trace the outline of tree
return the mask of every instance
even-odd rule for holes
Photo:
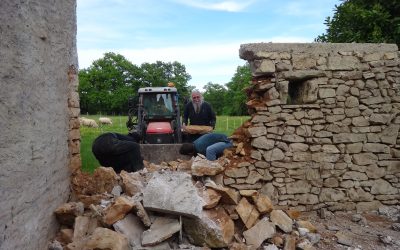
[[[222,115],[225,103],[225,98],[224,98],[227,91],[225,87],[224,86],[219,84],[215,84],[211,82],[209,82],[203,87],[205,90],[203,96],[206,101],[210,103],[213,108],[214,112],[218,115]]]
[[[181,96],[188,96],[190,92],[190,86],[188,86],[188,82],[192,77],[187,73],[184,65],[176,61],[172,62],[165,63],[165,62],[158,61],[155,63],[142,63],[141,68],[143,77],[142,78],[142,85],[147,87],[166,86],[168,82],[173,82],[178,91]]]
[[[333,18],[327,17],[324,24],[327,25],[326,33],[319,36],[314,40],[318,42],[350,42],[373,43],[396,43],[399,47],[400,43],[400,1],[396,0],[342,0],[342,2],[339,6],[335,5]]]
[[[231,81],[226,84],[228,90],[226,91],[225,98],[226,101],[224,107],[224,114],[229,115],[248,115],[247,111],[246,102],[247,98],[245,92],[245,88],[248,87],[252,79],[250,67],[248,63],[242,66],[238,66],[236,72],[232,78]]]
[[[139,88],[141,75],[140,69],[121,55],[110,52],[104,54],[104,57],[93,62],[93,64],[87,69],[80,70],[79,75],[79,91],[81,103],[81,108],[83,112],[95,113],[100,112],[115,112],[120,113],[124,111],[127,104],[128,97],[132,95]]]

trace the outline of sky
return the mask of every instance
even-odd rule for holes
[[[240,44],[265,42],[282,43],[312,43],[316,37],[326,31],[324,21],[327,16],[332,16],[335,5],[339,5],[341,0],[77,0],[77,44],[80,69],[89,67],[93,61],[102,58],[105,52],[114,52],[122,55],[138,67],[144,62],[153,63],[157,61],[168,62],[177,61],[186,66],[186,71],[192,78],[188,84],[204,91],[203,86],[210,82],[223,85],[229,82],[234,75],[238,66],[243,66],[247,62],[239,57]]]

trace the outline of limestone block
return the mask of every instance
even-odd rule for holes
[[[334,201],[332,202],[343,201],[345,198],[345,194],[341,191],[336,189],[330,188],[323,188],[322,187],[321,192],[319,197],[321,202],[327,202]]]
[[[365,191],[361,188],[352,188],[348,190],[347,189],[347,193],[350,198],[350,200],[355,201],[372,201],[374,198],[374,196],[369,193]]]
[[[333,143],[337,144],[340,143],[350,143],[363,142],[367,140],[366,135],[364,134],[343,133],[342,133],[338,133],[340,134],[334,134],[333,137]]]
[[[361,115],[360,117],[356,117],[352,118],[352,124],[357,127],[362,127],[369,126],[369,121],[363,117]]]
[[[367,180],[368,180],[368,178],[366,174],[364,173],[359,172],[355,171],[348,171],[342,176],[343,180],[347,180],[347,179],[360,181]]]
[[[260,136],[252,140],[252,141],[251,145],[256,148],[264,149],[269,150],[273,148],[274,148],[275,142],[274,140],[268,139],[264,136]]]
[[[218,161],[211,161],[203,158],[199,156],[197,156],[193,161],[191,167],[191,174],[195,176],[214,176],[220,173],[225,169],[223,165]]]
[[[376,104],[385,103],[385,99],[380,96],[374,97],[369,97],[369,95],[364,97],[365,96],[362,96],[364,92],[362,91],[360,91],[360,97],[363,98],[368,97],[370,98],[362,99],[361,98],[360,102],[368,106]]]
[[[253,76],[258,76],[262,75],[271,74],[275,72],[275,63],[271,60],[266,59],[264,60],[255,60],[251,62],[250,61],[250,65]]]
[[[248,230],[243,232],[243,235],[246,240],[246,245],[250,246],[255,249],[259,247],[266,239],[272,238],[273,235],[274,237],[275,231],[275,225],[268,220],[267,218],[264,218],[261,220],[251,228]]]
[[[378,180],[374,180],[371,189],[371,193],[374,194],[397,194],[399,193],[399,189],[394,187],[388,182],[386,180],[380,179],[376,179]]]
[[[293,221],[284,211],[280,210],[274,210],[270,213],[270,217],[271,221],[286,233],[290,233],[292,230],[293,225]]]
[[[120,176],[122,180],[122,186],[124,191],[127,195],[132,196],[136,194],[137,193],[141,193],[144,188],[144,179],[140,174],[139,172],[129,173],[123,170],[122,170],[120,174]]]
[[[268,162],[278,161],[284,159],[285,157],[285,156],[281,149],[277,148],[274,148],[274,149],[267,151],[263,154],[263,158]]]
[[[361,64],[358,58],[357,58],[353,56],[329,56],[327,59],[327,64],[328,70],[338,71],[339,70],[350,70],[357,69],[361,68]]]
[[[258,173],[257,171],[250,171],[250,172],[247,178],[246,179],[245,183],[252,184],[254,184],[258,182],[258,181],[263,179],[263,176]]]
[[[375,154],[371,153],[361,153],[359,154],[354,154],[352,157],[355,164],[359,165],[363,165],[374,164],[377,162],[378,158]]]
[[[217,191],[216,191],[212,189],[206,189],[201,192],[200,193],[205,203],[203,206],[204,209],[209,209],[213,208],[218,205],[219,200],[220,202],[221,196]]]
[[[290,194],[306,193],[310,192],[311,188],[311,184],[308,181],[304,180],[298,180],[298,181],[286,184],[287,193]]]
[[[296,194],[294,198],[299,204],[310,205],[318,204],[319,202],[319,200],[318,195],[312,194]]]
[[[216,207],[218,208],[203,211],[200,217],[196,219],[183,217],[183,225],[185,233],[189,236],[190,241],[194,244],[202,246],[206,245],[211,248],[222,248],[227,247],[233,238],[234,232],[234,224],[232,220],[226,212],[222,207]]]
[[[318,95],[320,99],[326,98],[335,97],[336,95],[335,89],[325,88],[320,88],[318,91]]]
[[[391,124],[381,132],[380,137],[380,138],[383,144],[384,143],[392,145],[396,144],[396,138],[398,137],[398,133],[400,128],[400,125],[396,124]]]
[[[339,96],[345,96],[345,94],[349,92],[350,88],[349,86],[345,85],[339,85],[336,91],[336,95]]]
[[[98,227],[90,237],[86,244],[84,249],[103,249],[124,250],[129,250],[129,244],[127,238],[121,234],[106,228],[102,228]]]
[[[349,96],[348,98],[347,96],[345,103],[345,107],[349,108],[353,108],[359,106],[359,103],[358,98],[357,98],[353,96]]]
[[[296,134],[287,134],[282,136],[282,141],[293,143],[297,143],[296,142],[300,143],[305,142],[305,139],[303,137]],[[311,131],[311,128],[310,129]]]
[[[247,229],[251,228],[256,222],[257,221],[260,214],[259,213],[254,205],[250,204],[246,198],[244,197],[243,197],[238,204],[235,209],[239,215],[241,219],[245,225]]]
[[[252,197],[253,201],[256,206],[257,210],[262,214],[268,213],[272,211],[273,209],[273,204],[269,197],[268,196],[261,193],[258,194],[253,196]]]
[[[242,167],[240,168],[230,168],[225,170],[225,175],[232,178],[240,178],[247,177],[249,174],[249,172],[247,168],[246,167]]]
[[[384,205],[379,201],[370,201],[368,202],[361,202],[357,203],[356,207],[357,213],[362,213],[368,211],[376,211],[381,207]]]
[[[121,196],[116,198],[114,203],[111,206],[106,209],[104,219],[103,217],[104,222],[108,225],[112,225],[113,224],[119,220],[123,219],[130,211],[134,205],[134,202],[126,197]]]
[[[251,137],[259,137],[265,135],[267,132],[266,127],[262,126],[258,126],[260,127],[252,127],[248,128],[248,131]]]
[[[65,203],[58,207],[54,212],[59,223],[63,225],[72,226],[74,223],[76,217],[82,215],[84,211],[84,207],[83,203],[79,202],[68,202],[70,203]]]
[[[290,151],[293,152],[304,152],[308,150],[309,146],[308,144],[300,143],[291,143],[289,146]]]
[[[363,151],[367,152],[378,153],[390,153],[390,147],[384,144],[376,143],[365,143],[363,146]]]
[[[225,187],[219,185],[215,185],[207,182],[206,187],[211,188],[219,193],[221,196],[220,202],[223,204],[229,204],[233,205],[238,204],[239,200],[240,200],[240,196],[239,192],[231,188]]]
[[[387,124],[391,118],[391,115],[389,114],[375,114],[375,113],[371,115],[369,120],[371,124]]]

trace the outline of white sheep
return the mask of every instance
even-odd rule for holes
[[[106,117],[100,117],[99,119],[99,123],[102,124],[112,125],[112,120],[110,118]]]
[[[97,128],[99,127],[95,120],[86,118],[85,117],[81,117],[82,118],[79,118],[80,123],[83,127],[84,126],[90,127]]]

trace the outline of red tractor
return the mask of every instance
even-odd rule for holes
[[[138,89],[138,96],[129,100],[129,114],[127,126],[131,135],[138,139],[141,145],[141,149],[144,159],[153,162],[167,161],[186,157],[179,154],[179,149],[182,142],[182,135],[180,111],[178,101],[178,93],[176,87],[146,87]]]

